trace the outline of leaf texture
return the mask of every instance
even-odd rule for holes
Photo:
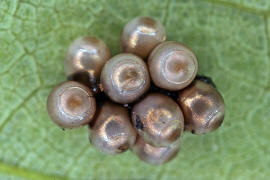
[[[0,114],[0,179],[105,179],[121,180],[128,179],[140,180],[145,179],[195,179],[240,179],[266,179],[270,177],[270,148],[269,144],[270,134],[270,110],[270,84],[269,33],[270,1],[266,0],[172,0],[126,1],[114,0],[110,1],[100,0],[0,0],[0,7]],[[90,145],[87,136],[87,128],[68,131],[63,131],[51,122],[46,111],[46,99],[53,86],[65,80],[63,66],[66,51],[70,43],[79,36],[88,35],[95,36],[104,40],[112,50],[113,54],[120,52],[120,36],[122,28],[130,19],[144,15],[151,16],[161,21],[166,27],[168,39],[181,42],[192,48],[198,56],[200,73],[212,77],[224,97],[226,105],[226,118],[221,128],[214,132],[203,136],[196,136],[188,133],[184,134],[180,154],[171,162],[162,166],[151,166],[142,162],[130,152],[115,156],[109,156],[101,154]]]

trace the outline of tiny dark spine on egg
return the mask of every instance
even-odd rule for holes
[[[89,73],[83,71],[79,71],[81,72],[78,72],[68,76],[67,79],[69,81],[76,81],[86,86],[91,89],[94,94],[97,94],[101,92],[100,85],[99,87],[99,82],[93,77],[89,76]]]

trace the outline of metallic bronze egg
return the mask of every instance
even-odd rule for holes
[[[100,151],[107,154],[117,154],[123,152],[127,150],[134,145],[136,138],[136,132],[133,127],[131,123],[129,114],[127,110],[119,105],[108,102],[106,102],[97,113],[96,118],[93,124],[89,129],[89,139],[92,144]]]
[[[148,59],[149,72],[153,81],[155,85],[161,88],[173,91],[176,91],[182,89],[190,84],[194,79],[197,73],[198,69],[198,64],[197,59],[194,53],[190,49],[179,43],[171,41],[167,41],[160,44],[152,51]]]
[[[101,83],[105,93],[114,101],[123,104],[130,103],[136,100],[141,96],[149,89],[150,83],[150,78],[147,67],[143,60],[137,56],[131,54],[123,53],[115,56],[110,59],[105,65],[102,71],[101,76]]]
[[[185,129],[193,133],[198,134],[202,134],[210,132],[218,128],[222,124],[224,117],[225,112],[225,108],[224,101],[221,95],[217,90],[209,84],[199,80],[195,80],[192,84],[183,90],[179,92],[179,97],[178,101],[183,111],[185,119]]]
[[[84,125],[88,124],[93,118],[96,111],[96,103],[95,99],[91,90],[85,86],[79,83],[73,81],[69,81],[61,84],[55,87],[51,92],[47,100],[47,108],[49,115],[54,123],[55,123],[62,128],[75,128]]]
[[[148,56],[155,46],[156,46],[160,43],[166,40],[166,34],[165,29],[161,23],[149,17],[138,17],[128,22],[130,23],[126,24],[123,30],[121,40],[121,44],[123,52],[132,53],[137,55],[144,59]]]
[[[132,120],[133,124],[139,135],[143,137],[144,141],[149,144],[158,147],[167,146],[171,144],[180,139],[184,126],[184,119],[181,111],[178,105],[172,99],[167,96],[160,94],[154,93],[148,95],[142,100],[135,105],[132,110]]]
[[[150,164],[156,165],[160,165],[165,163],[171,160],[178,154],[180,147],[180,141],[178,141],[166,147],[155,147],[149,144],[145,143],[142,137],[138,137],[135,144],[132,149],[133,152],[142,160]]]
[[[87,73],[90,77],[91,80],[98,81],[102,69],[104,65],[111,56],[111,54],[110,50],[105,43],[101,40],[94,37],[93,37],[85,36],[87,37],[82,37],[75,40],[69,47],[64,65],[65,65],[65,70],[66,74],[68,77],[73,75],[77,73],[82,73],[87,72]]]

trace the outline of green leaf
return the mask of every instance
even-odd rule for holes
[[[175,0],[123,1],[119,0],[107,1],[89,0],[0,0],[0,7],[0,144],[0,179],[143,179],[245,179],[266,179],[270,177],[270,148],[269,144],[270,134],[269,128],[270,124],[270,83],[269,34],[270,0]],[[169,40],[174,40],[182,42],[192,48],[197,54],[199,61],[200,73],[212,77],[223,95],[226,103],[226,116],[225,121],[221,128],[214,132],[203,136],[196,136],[185,132],[182,143],[182,148],[176,159],[164,166],[150,166],[140,161],[130,152],[115,156],[103,155],[89,145],[86,128],[68,131],[63,131],[51,122],[46,111],[46,98],[54,85],[65,80],[63,69],[63,62],[67,48],[72,41],[79,36],[90,35],[103,39],[110,47],[115,55],[120,51],[119,46],[121,29],[130,19],[142,15],[147,15],[159,19],[166,27]]]

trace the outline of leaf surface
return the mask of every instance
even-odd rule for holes
[[[126,179],[225,179],[266,179],[270,177],[270,148],[269,144],[270,134],[270,113],[269,109],[270,103],[269,17],[270,1],[266,0],[173,0],[125,1],[115,0],[111,1],[85,0],[0,0],[0,110],[0,179]],[[182,42],[192,48],[198,56],[200,73],[212,77],[224,97],[226,104],[226,118],[221,128],[214,132],[203,136],[197,136],[185,133],[183,138],[181,151],[175,160],[163,166],[151,166],[139,161],[131,151],[118,156],[109,156],[101,154],[88,144],[87,128],[68,131],[63,131],[51,122],[46,111],[46,99],[53,86],[65,80],[63,65],[66,50],[71,42],[78,37],[85,35],[91,35],[103,39],[109,46],[114,54],[120,53],[120,36],[122,28],[130,19],[143,15],[151,16],[161,21],[166,27],[168,39]]]

